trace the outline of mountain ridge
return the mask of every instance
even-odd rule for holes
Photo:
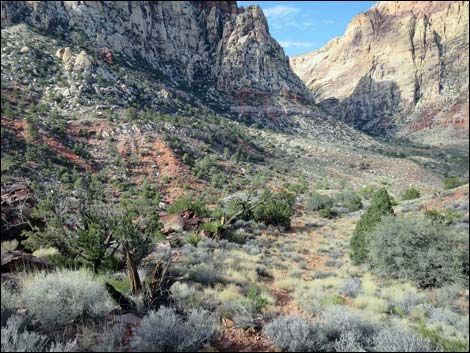
[[[312,91],[316,100],[331,114],[368,133],[381,135],[387,132],[409,134],[419,125],[430,127],[433,123],[422,123],[423,119],[429,119],[430,110],[447,110],[457,106],[456,122],[464,119],[468,128],[468,118],[465,120],[465,113],[468,109],[468,28],[468,2],[456,1],[432,2],[408,2],[379,1],[368,10],[354,17],[348,26],[343,36],[332,39],[322,49],[290,58],[293,69]],[[431,117],[437,127],[441,124],[440,117]],[[458,107],[459,103],[465,103],[464,107]]]

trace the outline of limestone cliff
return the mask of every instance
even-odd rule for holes
[[[309,99],[310,93],[303,83],[291,70],[288,59],[280,46],[270,35],[266,19],[258,5],[240,9],[234,1],[31,1],[2,2],[2,27],[21,22],[62,39],[71,41],[80,46],[97,49],[104,48],[112,53],[114,58],[149,66],[168,80],[178,83],[191,90],[216,87],[219,93],[238,98],[246,92],[256,92],[260,94]]]
[[[446,123],[436,118],[439,112],[448,109],[453,116],[447,113],[447,118],[454,119],[468,129],[469,3],[464,1],[380,1],[369,10],[356,16],[351,22],[343,36],[332,40],[324,47],[314,52],[291,58],[291,64],[294,70],[312,91],[317,101],[332,114],[358,128],[373,134],[379,134],[391,131],[409,131]]]

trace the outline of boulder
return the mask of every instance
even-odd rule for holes
[[[172,214],[174,215],[169,215],[162,218],[163,227],[162,231],[164,234],[168,234],[172,232],[182,232],[184,229],[184,221],[181,215],[179,214]]]
[[[84,51],[82,51],[78,54],[76,58],[73,66],[73,70],[77,72],[85,72],[90,71],[93,65],[93,61],[91,57]]]
[[[54,268],[54,265],[50,262],[44,259],[39,258],[20,250],[8,251],[1,249],[1,272],[16,272],[33,269],[40,270],[49,270]]]

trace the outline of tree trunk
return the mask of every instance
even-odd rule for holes
[[[141,293],[142,288],[142,284],[138,273],[137,268],[128,250],[126,248],[125,252],[126,256],[126,260],[131,288],[132,293],[135,297],[136,296]]]

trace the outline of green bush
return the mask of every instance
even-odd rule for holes
[[[374,228],[381,220],[382,216],[393,214],[393,210],[389,194],[386,189],[382,189],[377,191],[372,198],[371,204],[357,224],[351,239],[351,251],[350,256],[353,262],[356,264],[363,262],[367,257],[367,246],[370,234]]]
[[[344,207],[348,209],[352,212],[354,212],[360,210],[363,206],[361,197],[356,193],[352,191],[345,191],[336,195],[336,201],[339,206]]]
[[[254,219],[258,222],[262,222],[268,225],[273,225],[277,226],[290,227],[291,218],[294,214],[295,195],[286,191],[275,193],[269,191],[265,191],[262,197],[266,201],[255,208],[253,212]]]
[[[373,196],[379,189],[377,187],[370,185],[368,185],[360,190],[359,192],[360,196],[367,200],[370,200]]]
[[[256,311],[259,311],[265,308],[268,304],[268,300],[264,297],[258,291],[255,287],[251,287],[247,294],[247,298],[250,300],[253,307]]]
[[[100,189],[101,182],[94,182],[92,178],[83,184],[84,188],[74,191],[74,199],[63,192],[53,192],[38,189],[35,193],[39,201],[32,215],[46,224],[45,228],[22,232],[28,238],[23,244],[32,250],[47,247],[52,247],[58,249],[68,265],[84,265],[92,267],[95,272],[108,269],[115,270],[119,262],[123,263],[121,245],[127,245],[134,260],[138,261],[147,255],[156,238],[160,235],[159,230],[161,226],[158,220],[158,216],[151,208],[146,206],[147,202],[142,203],[117,205],[104,201],[104,196]]]
[[[319,210],[332,207],[334,203],[332,199],[328,196],[327,195],[323,195],[317,192],[313,192],[310,196],[307,201],[307,209],[313,211],[319,211]]]
[[[403,193],[402,198],[402,200],[406,201],[407,200],[411,200],[416,199],[420,197],[420,191],[417,189],[413,187],[408,189]]]
[[[465,182],[461,181],[459,177],[455,176],[453,176],[445,179],[444,179],[443,183],[444,187],[444,190],[448,190],[451,189],[461,186],[465,184]]]
[[[222,226],[218,221],[213,221],[209,222],[206,222],[201,225],[201,228],[208,233],[212,237],[218,237],[221,230]]]
[[[433,223],[424,217],[407,219],[402,217],[386,217],[376,227],[370,236],[368,247],[369,252],[368,256],[371,263],[378,272],[403,279],[412,280],[420,287],[430,287],[441,286],[450,282],[468,282],[469,247],[468,240],[464,234],[457,233],[442,224]]]
[[[448,225],[452,224],[456,221],[460,219],[461,215],[459,211],[458,210],[450,209],[451,208],[440,211],[436,209],[430,209],[425,211],[424,215],[434,223],[440,223]]]
[[[202,199],[190,194],[184,194],[178,198],[173,204],[169,206],[167,210],[168,214],[174,214],[182,211],[189,210],[195,212],[198,216],[203,217],[209,217],[209,211],[206,206]]]
[[[202,236],[197,233],[193,232],[192,232],[188,234],[185,239],[186,239],[186,243],[187,242],[195,247],[197,247],[201,240],[202,240]]]
[[[319,215],[324,218],[331,219],[335,218],[338,216],[338,212],[336,209],[332,208],[324,208],[326,209],[322,209],[319,211]]]

